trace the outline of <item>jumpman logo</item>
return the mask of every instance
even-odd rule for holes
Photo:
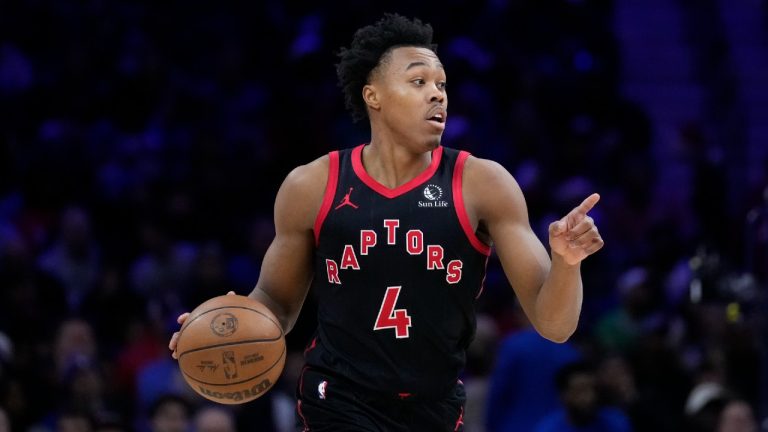
[[[354,188],[350,187],[348,192],[344,197],[341,202],[335,209],[336,210],[346,205],[348,205],[356,209],[358,208],[358,205],[356,205],[350,201],[350,196]]]

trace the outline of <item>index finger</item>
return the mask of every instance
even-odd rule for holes
[[[600,199],[600,194],[594,193],[588,197],[578,206],[573,210],[573,213],[584,215],[591,210],[594,206]]]

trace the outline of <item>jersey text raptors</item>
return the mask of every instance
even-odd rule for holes
[[[308,366],[329,370],[371,390],[395,394],[436,395],[454,385],[465,361],[464,352],[473,337],[475,329],[475,300],[480,295],[490,248],[475,236],[465,210],[461,193],[463,165],[469,154],[440,146],[433,151],[431,165],[416,178],[394,189],[387,188],[368,175],[362,164],[362,146],[330,153],[329,175],[324,200],[315,225],[316,246],[313,291],[318,298],[318,333],[306,351]]]

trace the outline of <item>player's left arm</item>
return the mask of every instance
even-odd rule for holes
[[[571,336],[577,327],[583,298],[580,264],[583,259],[599,250],[604,245],[593,219],[586,214],[599,201],[599,195],[593,194],[564,217],[549,226],[550,256],[531,228],[524,196],[518,184],[509,172],[499,164],[492,161],[471,157],[466,162],[463,178],[463,194],[470,221],[481,232],[485,232],[493,243],[505,273],[517,296],[523,309],[537,331],[545,338],[562,343]]]

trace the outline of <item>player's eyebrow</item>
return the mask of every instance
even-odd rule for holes
[[[406,71],[414,67],[423,66],[428,66],[428,64],[422,61],[415,61],[417,62],[412,62],[406,67]],[[444,69],[442,63],[438,62],[436,62],[437,67]]]

